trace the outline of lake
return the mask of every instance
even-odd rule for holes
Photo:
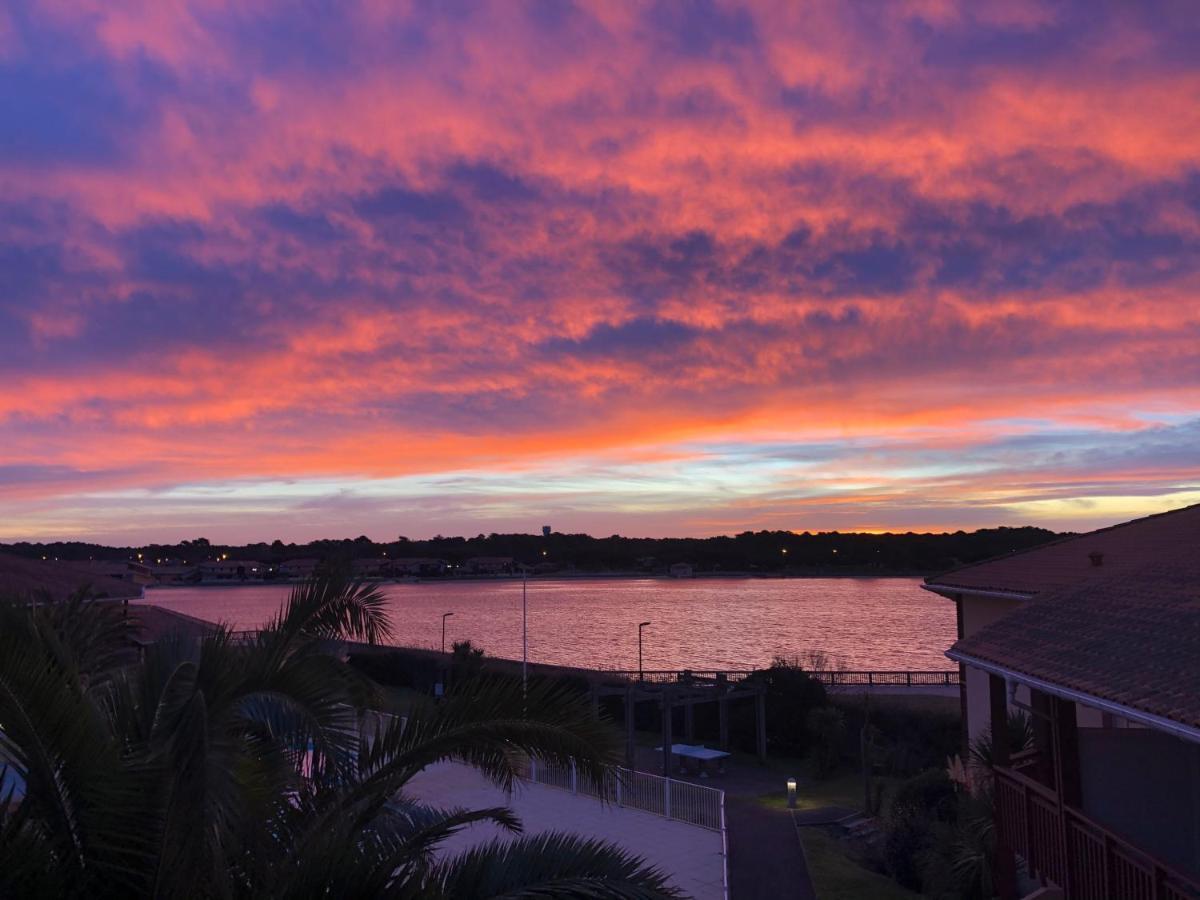
[[[826,654],[831,667],[846,669],[946,670],[953,667],[943,654],[956,637],[954,604],[919,588],[920,580],[909,578],[713,579],[646,579],[533,579],[528,588],[528,655],[532,661],[588,667],[636,669],[638,622],[652,622],[644,631],[644,664],[646,669],[748,669],[766,664],[775,656],[804,657],[817,652]],[[491,655],[521,658],[521,581],[491,580],[384,584],[397,645],[440,647],[442,612],[454,612],[447,621],[446,642],[468,639]],[[242,629],[258,628],[285,602],[289,587],[285,585],[154,588],[147,591],[148,602]]]

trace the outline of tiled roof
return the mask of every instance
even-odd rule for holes
[[[144,643],[152,643],[172,633],[177,633],[186,639],[198,638],[210,633],[217,627],[214,623],[161,607],[145,604],[133,604],[128,607],[138,641]]]
[[[953,646],[955,652],[1124,706],[1200,729],[1200,560],[1188,559],[1169,565],[1158,565],[1047,592]]]
[[[1036,547],[966,566],[925,579],[934,588],[1003,591],[1033,595],[1047,590],[1079,584],[1090,579],[1116,577],[1149,565],[1170,563],[1200,556],[1200,503],[1080,535],[1074,535]]]

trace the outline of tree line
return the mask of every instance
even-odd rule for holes
[[[1061,536],[1043,528],[1029,526],[992,528],[948,533],[866,533],[767,531],[746,531],[736,535],[701,538],[669,538],[595,537],[585,534],[482,534],[472,537],[440,535],[421,540],[400,536],[390,541],[377,541],[362,535],[352,539],[325,539],[299,544],[280,541],[222,545],[203,538],[178,542],[116,547],[81,542],[15,543],[2,548],[25,557],[67,560],[113,560],[142,558],[145,563],[171,559],[196,563],[226,555],[231,559],[251,559],[270,564],[303,557],[348,560],[380,557],[399,558],[430,557],[458,565],[473,557],[507,557],[538,572],[663,572],[676,563],[688,563],[696,574],[740,573],[763,574],[926,574],[1036,546]]]

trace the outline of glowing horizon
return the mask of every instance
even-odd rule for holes
[[[396,4],[367,0],[327,6],[46,2],[0,14],[0,540],[297,540],[364,533],[376,539],[539,529],[656,536],[780,529],[925,531],[1027,524],[1078,531],[1200,501],[1200,26],[1183,8],[1049,3],[746,4],[729,2]]]

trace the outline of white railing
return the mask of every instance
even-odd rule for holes
[[[724,792],[717,789],[624,768],[613,768],[600,786],[580,776],[574,767],[553,766],[531,759],[522,768],[522,777],[529,781],[601,799],[620,807],[637,809],[724,833]]]

